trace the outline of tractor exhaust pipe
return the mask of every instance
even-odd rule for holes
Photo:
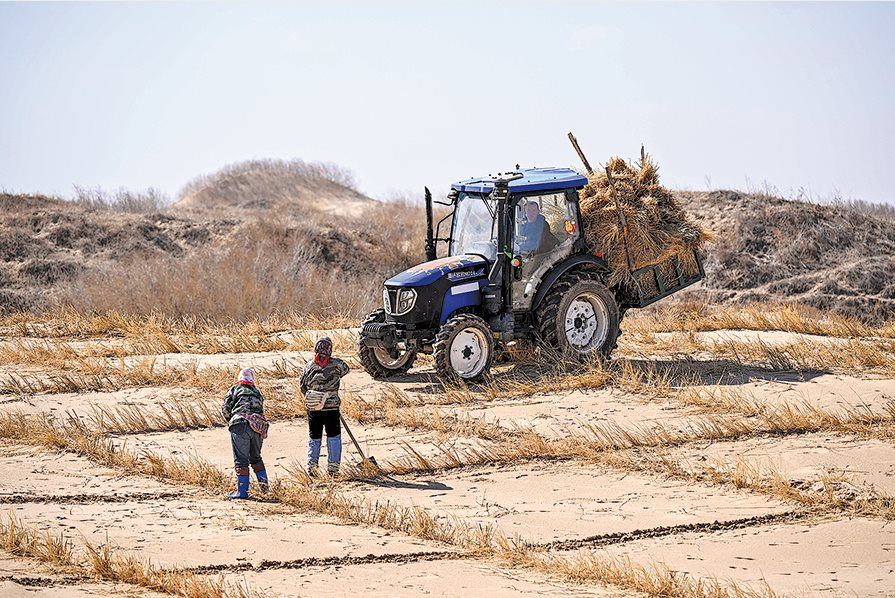
[[[425,186],[426,229],[425,256],[427,261],[431,261],[437,258],[434,238],[433,225],[433,215],[432,198],[430,190]]]

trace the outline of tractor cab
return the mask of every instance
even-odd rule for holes
[[[451,186],[455,206],[449,240],[449,255],[478,254],[494,264],[499,253],[509,257],[511,277],[508,306],[515,312],[524,312],[530,308],[539,284],[554,265],[572,254],[581,244],[577,190],[587,182],[585,177],[570,169],[552,168],[535,168],[512,173],[462,181]],[[504,227],[499,226],[501,215],[507,220]]]

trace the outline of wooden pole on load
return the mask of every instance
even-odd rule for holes
[[[611,196],[615,204],[620,224],[622,228],[623,242],[629,271],[633,272],[634,268],[633,262],[630,253],[628,243],[628,229],[625,215],[617,196],[612,175],[608,165],[605,168]]]
[[[585,167],[587,174],[593,174],[593,170],[590,165],[579,145],[575,137],[572,132],[568,132],[568,137],[572,144],[579,157],[583,163]]]
[[[633,271],[634,267],[628,244],[628,231],[626,219],[620,203],[617,196],[611,172],[607,165],[605,169],[611,195],[615,204],[623,236],[623,242],[629,271]],[[594,172],[572,132],[568,132],[568,137],[579,157],[585,166],[587,174],[592,175]],[[641,150],[641,158],[643,161],[644,155],[644,149],[642,145]]]

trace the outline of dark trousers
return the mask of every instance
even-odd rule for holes
[[[329,439],[340,435],[341,428],[340,421],[340,412],[337,410],[327,410],[325,411],[309,411],[308,416],[309,434],[311,439],[317,440],[322,438],[324,428]]]

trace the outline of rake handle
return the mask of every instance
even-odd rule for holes
[[[341,421],[342,425],[352,441],[356,449],[360,455],[363,461],[367,460],[359,444],[348,426],[346,421],[340,412],[339,416]]]

